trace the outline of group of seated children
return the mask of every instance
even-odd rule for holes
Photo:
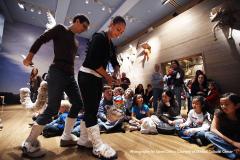
[[[186,120],[181,116],[180,107],[174,97],[173,91],[167,90],[162,93],[162,97],[160,101],[155,115],[151,116],[148,105],[144,104],[143,96],[140,94],[135,94],[134,97],[130,89],[128,89],[124,92],[118,87],[112,92],[111,87],[107,86],[104,87],[103,98],[100,104],[98,116],[100,126],[105,126],[101,128],[108,130],[112,120],[107,120],[111,113],[116,118],[114,123],[112,123],[111,127],[121,126],[122,122],[128,120],[130,131],[136,130],[140,130],[144,118],[148,117],[153,118],[153,121],[157,123],[162,123],[166,124],[174,129],[176,134],[180,137],[192,143],[196,143],[200,146],[212,143],[215,147],[217,153],[220,153],[231,159],[235,159],[239,157],[240,153],[240,96],[233,93],[227,93],[223,95],[220,100],[220,107],[211,112],[215,114],[212,118],[208,112],[209,108],[207,99],[199,95],[192,98],[192,108],[189,112]],[[125,117],[121,114],[112,112],[108,112],[110,105],[125,112]],[[121,110],[124,105],[125,110]],[[114,102],[117,98],[118,103]],[[122,95],[122,99],[118,97]],[[125,118],[129,116],[132,118]],[[158,120],[156,122],[156,116]],[[118,119],[117,117],[122,117]],[[158,127],[158,124],[155,126]]]
[[[100,102],[97,116],[98,118],[98,123],[101,130],[109,132],[114,131],[125,131],[123,128],[123,122],[128,122],[130,131],[138,130],[142,129],[143,123],[147,119],[154,122],[159,133],[165,133],[160,131],[169,129],[174,130],[174,133],[180,137],[192,143],[195,143],[201,146],[210,143],[214,145],[217,152],[222,154],[231,159],[239,158],[240,152],[240,96],[233,93],[227,93],[223,95],[220,100],[220,105],[217,109],[209,108],[209,101],[213,101],[210,95],[208,99],[200,95],[194,96],[192,100],[192,109],[188,112],[187,121],[181,115],[181,108],[178,104],[172,91],[168,90],[163,91],[157,110],[154,115],[150,115],[150,109],[144,102],[144,98],[142,94],[134,94],[133,90],[129,88],[124,91],[120,86],[113,89],[109,86],[104,86],[102,99]],[[46,126],[43,131],[43,136],[48,137],[57,136],[62,134],[64,129],[65,121],[71,106],[68,100],[62,100],[58,117]],[[77,120],[72,133],[79,137],[80,134],[80,120],[83,118],[81,114]],[[212,87],[212,94],[214,94],[214,87]],[[209,112],[210,112],[215,116],[210,116]]]

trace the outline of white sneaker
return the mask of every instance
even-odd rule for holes
[[[117,158],[117,154],[115,150],[113,149],[108,145],[103,143],[100,136],[100,130],[98,125],[97,125],[87,128],[87,131],[89,139],[92,141],[93,147],[93,152],[92,152],[94,156],[98,157],[96,158],[105,159],[115,159]]]
[[[101,145],[95,148],[93,148],[93,152],[92,150],[94,156],[101,159],[115,159],[117,158],[117,154],[115,150],[110,147],[109,145],[102,143]]]
[[[40,142],[37,140],[36,139],[33,143],[29,143],[31,142],[24,141],[22,145],[22,149],[23,153],[30,153],[38,151],[40,148]]]
[[[65,147],[72,146],[76,145],[78,140],[78,137],[72,134],[68,135],[64,135],[64,133],[61,137],[60,144],[61,147]]]

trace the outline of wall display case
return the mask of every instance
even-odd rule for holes
[[[204,62],[202,54],[197,54],[195,55],[194,55],[187,57],[179,59],[176,59],[179,61],[180,65],[184,71],[185,73],[185,79],[190,79],[194,78],[195,74],[195,73],[197,70],[201,70],[204,71]],[[168,71],[171,65],[171,62],[166,62],[161,64],[163,74],[167,74]]]

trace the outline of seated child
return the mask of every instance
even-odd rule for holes
[[[124,91],[122,87],[115,87],[113,91],[113,104],[116,108],[120,109],[125,112],[124,100],[123,97]]]
[[[194,143],[196,143],[201,146],[204,144],[205,144],[205,135],[204,137],[205,132],[209,130],[210,126],[211,118],[210,120],[210,115],[207,111],[206,113],[205,102],[205,98],[201,96],[195,96],[194,98],[193,96],[192,105],[193,109],[188,113],[188,117],[186,122],[179,125],[179,127],[181,130],[179,132],[179,136],[184,139]]]
[[[112,91],[110,86],[104,86],[103,91],[103,97],[101,101],[100,102],[97,116],[98,118],[98,123],[102,131],[110,132],[111,131],[123,131],[122,128],[122,121],[124,116],[124,112],[122,111],[123,101],[122,97],[118,95],[118,96],[114,97],[116,98],[114,102],[113,100]],[[119,108],[121,109],[118,109]]]
[[[235,159],[240,158],[240,96],[237,95],[233,93],[225,93],[220,100],[220,104],[221,108],[216,110],[214,114],[214,116],[211,127],[211,131],[206,133],[205,132],[205,137],[215,146],[217,151],[223,155],[230,159]]]
[[[54,120],[50,123],[45,126],[43,130],[43,136],[45,137],[49,137],[58,136],[62,135],[64,129],[65,123],[65,121],[68,115],[68,113],[70,109],[71,105],[69,101],[67,100],[63,100],[62,99],[61,104],[59,111],[59,115],[58,118]],[[79,136],[80,134],[80,129],[78,130],[75,129],[75,127],[78,127],[80,123],[80,117],[78,117],[76,123],[75,121],[74,129],[73,128],[75,136]]]
[[[131,120],[129,121],[130,127],[130,131],[136,130],[140,130],[141,125],[142,121],[141,120],[146,117],[150,117],[149,107],[145,104],[143,102],[143,96],[140,94],[136,94],[133,99],[133,104],[132,109]]]
[[[101,121],[106,122],[107,120],[107,108],[105,107],[106,105],[110,106],[113,105],[113,95],[112,90],[110,86],[104,86],[103,89],[103,96],[100,102],[98,110],[97,116]]]
[[[129,89],[126,89],[123,97],[124,99],[124,103],[126,110],[126,114],[127,116],[131,116],[131,112],[133,100],[134,93],[132,89],[128,88]]]

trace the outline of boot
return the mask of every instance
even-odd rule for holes
[[[92,142],[89,140],[87,130],[85,123],[86,122],[82,120],[80,123],[80,139],[79,137],[77,144],[79,149],[80,148],[93,148]]]
[[[40,148],[40,143],[37,139],[38,136],[42,133],[44,126],[42,125],[34,124],[32,127],[30,134],[26,140],[22,144],[22,148],[23,156],[29,157],[32,158],[37,158],[41,157],[45,155],[45,151],[44,153]]]
[[[93,145],[93,152],[92,152],[95,157],[102,159],[115,159],[117,158],[117,154],[115,150],[114,150],[109,146],[108,145],[103,143],[100,136],[100,130],[98,125],[93,126],[88,128],[87,129],[88,136],[91,141]]]
[[[75,122],[76,120],[76,118],[71,118],[67,117],[65,124],[64,131],[61,137],[60,144],[61,147],[65,147],[72,146],[76,145],[78,140],[78,137],[72,134],[71,133],[72,130]]]

